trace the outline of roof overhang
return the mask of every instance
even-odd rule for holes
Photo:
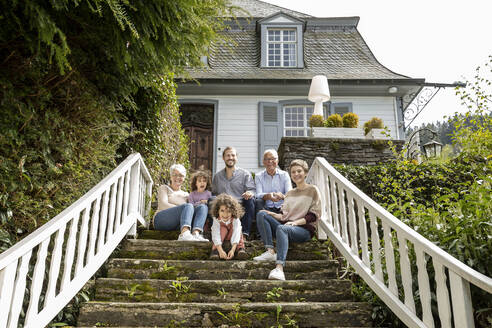
[[[217,95],[259,95],[263,96],[274,95],[307,96],[309,90],[311,79],[280,79],[276,80],[262,79],[202,79],[190,81],[178,81],[177,95],[208,95],[212,94]],[[418,92],[422,86],[426,85],[425,79],[329,79],[329,85],[331,96],[398,96],[402,97]],[[393,93],[389,93],[389,88],[397,86],[397,91]]]

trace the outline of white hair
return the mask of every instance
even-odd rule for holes
[[[278,159],[278,154],[276,150],[272,149],[268,149],[266,150],[265,150],[263,154],[263,158],[265,158],[265,156],[268,152],[269,153],[276,159]]]
[[[183,165],[179,164],[173,164],[170,168],[170,174],[172,175],[174,170],[178,171],[181,174],[186,177],[186,169]]]

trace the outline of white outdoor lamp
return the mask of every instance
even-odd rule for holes
[[[323,116],[323,109],[322,104],[330,99],[330,94],[328,86],[328,82],[326,76],[322,75],[317,75],[312,78],[312,80],[308,96],[309,100],[315,103],[313,115],[319,115]]]

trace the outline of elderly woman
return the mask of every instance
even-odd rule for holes
[[[175,164],[170,167],[171,182],[170,185],[161,185],[158,190],[158,208],[154,220],[154,228],[157,230],[164,230],[168,231],[175,230],[180,230],[180,234],[177,240],[184,241],[209,241],[203,237],[202,233],[208,210],[207,204],[202,204],[195,207],[187,201],[189,194],[181,189],[183,183],[186,176],[186,170],[184,166],[180,164]]]
[[[319,219],[321,210],[321,199],[319,191],[317,187],[313,185],[307,184],[305,180],[309,169],[307,163],[302,160],[296,159],[291,162],[289,170],[292,179],[297,187],[287,192],[282,208],[281,213],[276,213],[271,211],[265,210],[260,211],[257,216],[257,226],[266,249],[264,253],[254,258],[255,261],[276,261],[276,268],[271,271],[268,279],[285,280],[285,276],[283,270],[288,252],[289,242],[295,242],[299,243],[311,240],[315,233],[317,220]],[[272,238],[276,236],[277,248],[277,253],[275,253]]]

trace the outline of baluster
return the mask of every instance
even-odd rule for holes
[[[127,216],[135,214],[134,219],[132,219],[134,223],[131,228],[126,235],[130,235],[136,237],[137,231],[137,218],[136,214],[138,213],[138,202],[140,178],[140,164],[141,163],[137,162],[132,166],[131,171],[130,178],[128,187],[129,191],[128,202],[128,208],[127,206],[128,211]]]
[[[18,271],[17,276],[14,287],[14,294],[12,302],[10,316],[8,326],[10,328],[17,328],[19,316],[22,308],[25,293],[26,281],[27,275],[29,267],[29,262],[32,254],[32,250],[30,250],[22,256],[20,265]],[[2,309],[8,308],[0,304],[0,318],[6,318],[2,312]],[[3,321],[0,324],[3,328]]]
[[[96,201],[92,214],[90,231],[89,236],[89,243],[88,256],[87,263],[91,263],[93,258],[94,258],[95,252],[95,246],[96,242],[99,223],[99,216],[101,195],[99,194],[96,199]]]
[[[331,192],[332,208],[332,215],[334,223],[334,232],[339,234],[340,236],[340,225],[338,217],[338,203],[337,194],[335,186],[335,179],[336,178],[330,177]]]
[[[109,241],[114,231],[114,222],[115,222],[117,201],[116,196],[118,185],[118,181],[117,179],[115,183],[111,185],[111,197],[109,206],[108,221],[107,235],[106,240]]]
[[[62,276],[62,280],[60,288],[60,293],[67,287],[71,280],[71,273],[74,259],[74,255],[76,246],[76,236],[77,232],[80,213],[77,213],[75,217],[72,220],[66,247],[65,256],[64,271]]]
[[[125,175],[122,175],[118,182],[117,202],[116,203],[116,214],[114,222],[114,231],[116,232],[118,229],[121,221],[122,211],[123,191],[123,187],[124,183]]]
[[[91,205],[90,203],[89,205],[86,209],[85,207],[82,223],[78,244],[78,252],[74,278],[75,277],[80,273],[80,272],[84,266],[84,260],[86,248],[88,232],[88,225]]]
[[[50,240],[50,236],[43,241],[40,245],[38,250],[35,268],[34,267],[32,282],[30,292],[30,296],[29,305],[26,313],[25,320],[25,326],[36,326],[35,322],[38,312],[38,307],[40,295],[42,289],[45,272],[45,264],[47,255],[47,251]]]
[[[331,191],[330,182],[331,178],[327,175],[324,175],[324,178],[322,182],[325,194],[325,198],[324,199],[325,203],[321,205],[323,205],[326,215],[328,223],[333,226],[333,219],[331,209],[332,204],[331,199]]]
[[[52,253],[50,270],[48,278],[48,284],[47,291],[45,296],[44,307],[48,306],[49,302],[53,300],[55,296],[57,282],[59,277],[59,273],[62,254],[62,250],[66,225],[63,225],[57,232],[55,239],[55,244]]]
[[[427,327],[434,328],[434,322],[431,310],[431,295],[429,281],[426,264],[427,264],[426,256],[423,249],[416,244],[414,246],[417,258],[418,276],[419,291],[420,299],[422,307],[423,316],[422,320]]]
[[[359,227],[361,242],[362,256],[362,260],[366,267],[370,268],[369,252],[368,247],[368,242],[367,225],[365,216],[364,203],[358,197],[357,202],[357,203],[359,222]]]
[[[145,205],[145,216],[143,217],[147,217],[149,215],[151,207],[151,200],[150,196],[152,193],[152,183],[148,182],[147,181],[146,188],[146,194],[145,196],[149,195],[149,197],[148,201]],[[150,220],[150,217],[148,222],[147,220],[147,228],[149,227],[151,218]]]
[[[357,237],[356,220],[356,216],[354,202],[354,198],[351,193],[347,193],[348,203],[349,221],[350,235],[351,245],[351,249],[354,255],[358,257],[358,246]]]
[[[130,170],[128,170],[125,175],[124,191],[124,195],[123,208],[121,217],[120,221],[121,225],[126,219],[129,213],[128,212],[129,203],[130,183]]]
[[[452,328],[451,319],[451,309],[448,289],[446,283],[447,278],[445,272],[445,267],[434,258],[433,259],[433,264],[435,272],[437,302],[438,306],[439,316],[441,323],[441,327],[446,328]]]
[[[380,255],[380,239],[378,230],[378,226],[377,219],[372,210],[369,210],[370,221],[371,227],[371,237],[372,249],[373,259],[375,274],[376,278],[383,282],[384,282],[382,270],[382,267]]]
[[[398,292],[396,280],[395,264],[394,255],[394,249],[392,241],[392,232],[390,227],[387,222],[383,221],[382,223],[383,229],[383,233],[384,237],[386,266],[388,277],[389,285],[389,289],[394,295],[398,297]]]
[[[464,279],[452,271],[448,270],[449,274],[452,302],[454,321],[455,328],[473,328],[474,326],[473,311],[470,290],[469,282]]]
[[[99,253],[100,251],[103,247],[105,243],[105,237],[107,224],[108,214],[108,209],[109,195],[108,195],[110,188],[108,188],[104,193],[102,201],[102,211],[101,209],[102,215],[100,221],[100,226],[97,245],[97,252]]]
[[[347,218],[346,211],[345,198],[343,185],[340,183],[338,183],[338,191],[339,207],[341,222],[341,231],[342,239],[344,243],[348,244],[348,233]]]
[[[414,297],[412,289],[412,275],[410,263],[408,253],[407,241],[404,237],[402,232],[397,233],[399,246],[400,260],[400,266],[402,279],[402,283],[404,291],[404,302],[406,307],[415,315],[415,304]]]
[[[18,261],[18,258],[12,262],[5,267],[0,271],[0,327],[6,327],[7,323],[11,306],[12,297],[14,296],[14,282],[16,277]]]

